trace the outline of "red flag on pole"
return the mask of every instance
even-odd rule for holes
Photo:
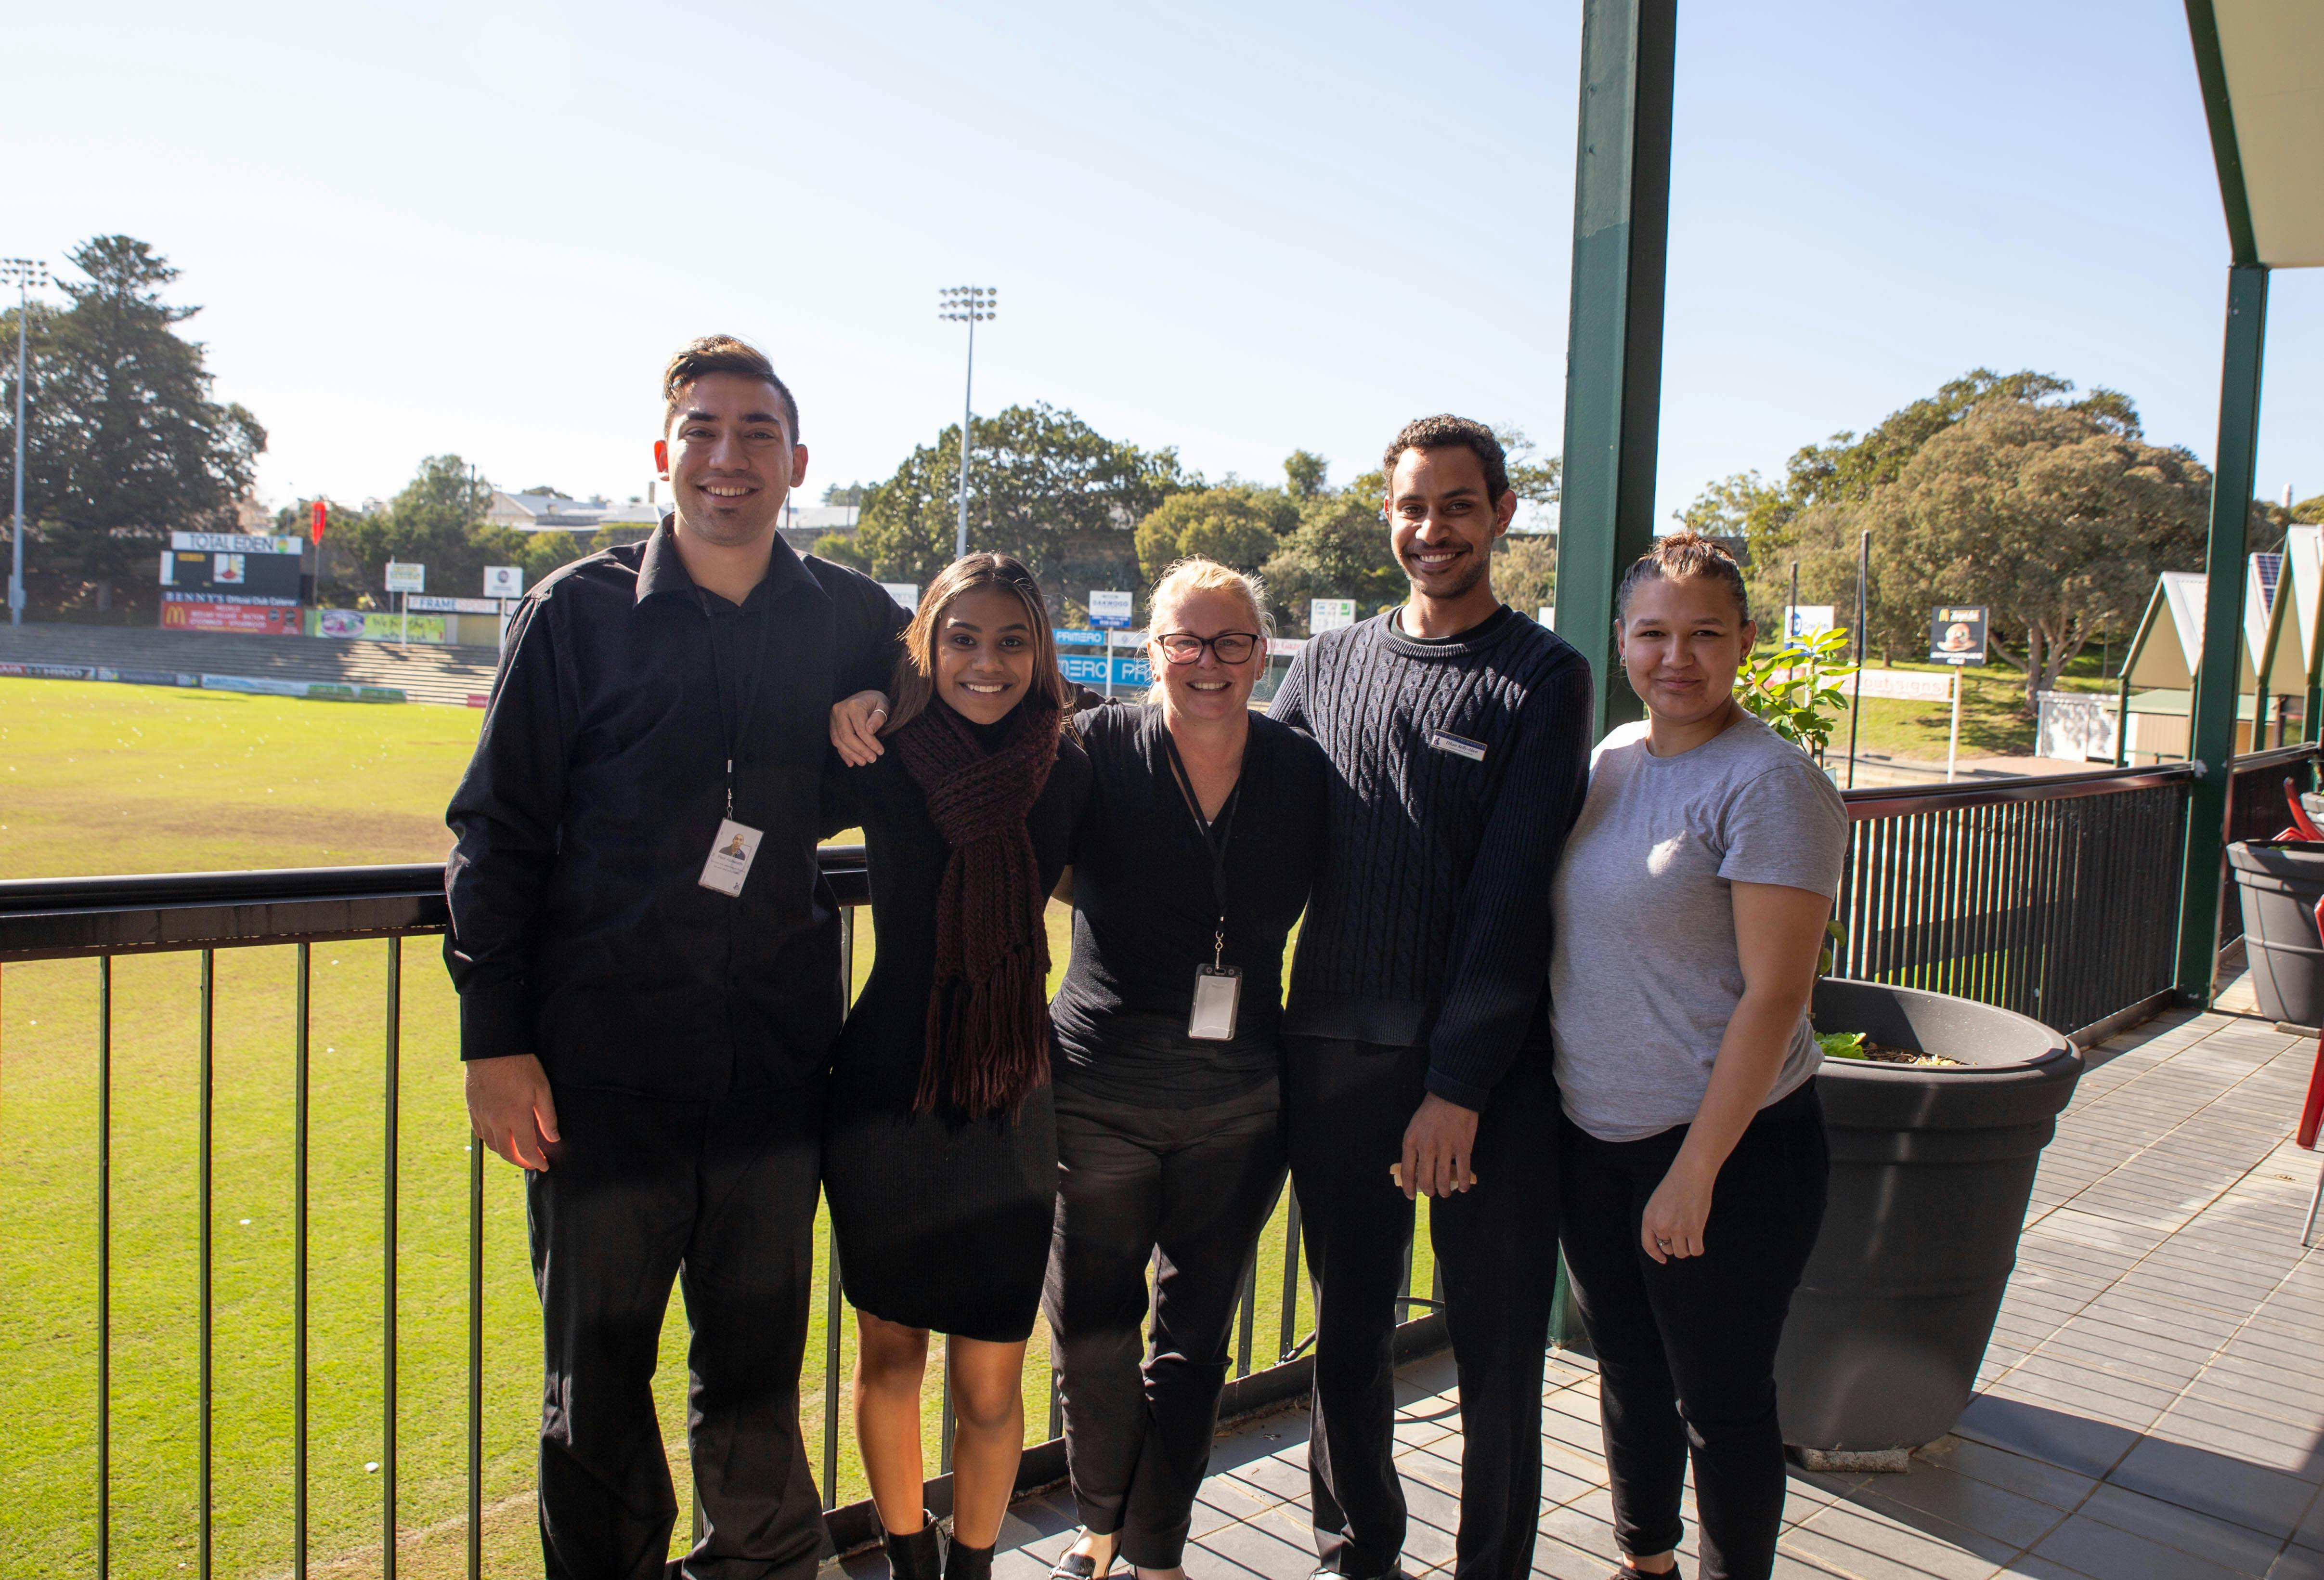
[[[312,504],[312,541],[318,545],[324,541],[327,520],[327,508],[326,501],[318,497]]]

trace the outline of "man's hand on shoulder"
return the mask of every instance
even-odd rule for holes
[[[1480,1114],[1433,1094],[1425,1098],[1405,1132],[1399,1183],[1408,1199],[1421,1194],[1439,1197],[1468,1190],[1476,1183],[1471,1166]]]
[[[547,1145],[560,1141],[552,1093],[543,1067],[535,1055],[521,1054],[469,1060],[465,1065],[466,1103],[474,1133],[493,1152],[520,1169],[548,1170]]]

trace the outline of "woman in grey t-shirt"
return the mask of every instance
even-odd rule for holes
[[[1601,1412],[1623,1577],[1674,1572],[1683,1475],[1692,1452],[1705,1580],[1756,1580],[1771,1573],[1786,1487],[1772,1367],[1789,1302],[1821,1224],[1829,1158],[1812,1079],[1819,1059],[1805,1012],[1847,847],[1848,816],[1838,792],[1807,756],[1743,710],[1732,698],[1736,673],[1757,635],[1735,562],[1710,541],[1682,533],[1662,540],[1627,573],[1617,599],[1622,665],[1649,718],[1610,734],[1596,751],[1588,796],[1552,892],[1556,922],[1551,975],[1556,1073],[1566,1121],[1563,1139],[1563,1247],[1578,1304],[1600,1362]]]

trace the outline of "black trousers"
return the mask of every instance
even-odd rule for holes
[[[799,1434],[798,1379],[808,1322],[822,1095],[816,1088],[737,1093],[717,1102],[683,1102],[576,1088],[555,1091],[562,1141],[549,1147],[549,1169],[527,1175],[531,1252],[544,1317],[545,1378],[540,1446],[540,1522],[549,1580],[638,1580],[663,1576],[677,1508],[650,1390],[672,1279],[681,1281],[690,1327],[687,1436],[706,1530],[676,1574],[723,1580],[809,1580],[823,1537],[819,1502]]]
[[[1630,1555],[1660,1554],[1682,1540],[1681,1492],[1689,1455],[1693,1458],[1703,1580],[1763,1580],[1772,1571],[1786,1489],[1773,1366],[1789,1303],[1817,1237],[1825,1207],[1829,1159],[1822,1113],[1812,1082],[1755,1117],[1717,1177],[1701,1256],[1655,1263],[1641,1250],[1642,1213],[1688,1133],[1684,1125],[1633,1142],[1605,1143],[1567,1123],[1563,1151],[1564,1249],[1572,1291],[1600,1364],[1601,1415],[1618,1539]]]
[[[1207,1467],[1230,1358],[1231,1326],[1259,1232],[1279,1192],[1285,1168],[1279,1082],[1273,1079],[1250,1095],[1192,1109],[1167,1109],[1102,1101],[1060,1085],[1056,1093],[1060,1182],[1044,1304],[1057,1347],[1068,1466],[1082,1521],[1093,1532],[1116,1534],[1122,1561],[1146,1569],[1180,1565],[1200,1484]],[[1150,1261],[1155,1269],[1150,1307],[1146,1275]]]
[[[1323,1569],[1366,1580],[1397,1570],[1406,1529],[1406,1505],[1394,1461],[1391,1330],[1402,1315],[1396,1300],[1414,1227],[1414,1206],[1389,1178],[1406,1129],[1425,1094],[1426,1050],[1296,1037],[1286,1039],[1290,1158],[1318,1310],[1310,1455],[1313,1530]],[[1521,1054],[1481,1113],[1471,1168],[1479,1182],[1471,1191],[1431,1202],[1431,1225],[1457,1372],[1463,1434],[1461,1509],[1454,1574],[1462,1580],[1514,1580],[1529,1573],[1539,1513],[1543,1371],[1556,1269],[1558,1107],[1546,1048]]]

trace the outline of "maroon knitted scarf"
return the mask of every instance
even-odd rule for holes
[[[943,1099],[973,1118],[1005,1109],[1013,1113],[1049,1077],[1046,985],[1049,963],[1043,914],[1047,900],[1026,819],[1056,762],[1059,734],[1058,708],[1028,698],[1007,745],[987,756],[964,722],[947,707],[933,702],[890,737],[951,853],[937,897],[936,959],[927,1016],[926,1051],[914,1107],[929,1112]]]

